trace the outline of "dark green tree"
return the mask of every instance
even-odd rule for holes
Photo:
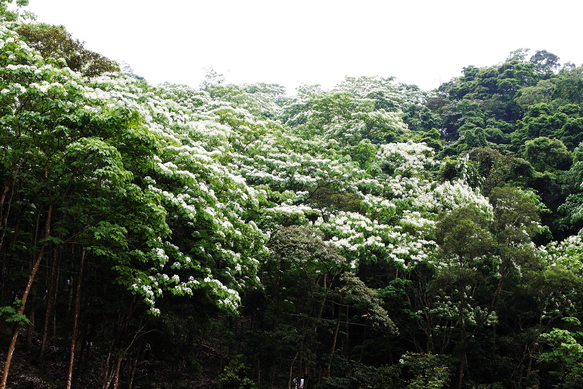
[[[64,26],[57,26],[46,24],[23,24],[17,27],[18,33],[24,38],[31,47],[39,51],[46,61],[50,61],[58,67],[64,60],[64,65],[89,77],[96,76],[106,72],[116,72],[120,70],[119,65],[113,61],[96,52],[87,49],[82,42],[73,38]]]

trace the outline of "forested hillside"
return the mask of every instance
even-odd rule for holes
[[[276,84],[232,85],[211,71],[199,87],[167,84],[156,86],[83,45],[64,28],[21,19],[8,6],[12,1],[0,0],[0,350],[3,372],[0,388],[291,388],[293,377],[303,377],[306,389],[463,388],[583,388],[583,245],[580,234],[583,220],[583,70],[546,51],[517,50],[497,64],[481,68],[467,65],[458,77],[430,92],[383,77],[349,77],[329,91],[310,84],[291,92]]]

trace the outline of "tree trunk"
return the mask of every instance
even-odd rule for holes
[[[457,389],[462,389],[463,385],[466,357],[467,341],[468,343],[467,336],[465,330],[465,328],[462,328],[462,340],[460,358],[458,375],[457,384]]]
[[[15,187],[14,183],[19,173],[22,162],[21,160],[19,163],[13,165],[10,170],[10,178],[6,184],[0,196],[0,221],[1,225],[0,244],[0,250],[2,249],[5,236],[7,231],[8,219],[10,212]]]
[[[66,389],[71,389],[72,385],[72,381],[75,357],[76,347],[77,349],[78,328],[80,312],[81,300],[81,288],[83,272],[86,255],[86,248],[82,247],[81,258],[77,280],[76,287],[75,298],[74,317],[72,333],[71,340],[71,347],[69,360],[69,364]]]
[[[7,379],[13,354],[15,349],[16,342],[18,337],[20,327],[17,323],[14,327],[13,333],[11,339],[7,353],[7,356],[3,372],[2,379],[0,383],[0,389],[6,389]],[[30,292],[31,287],[43,257],[45,249],[45,245],[43,245],[39,254],[35,262],[21,300],[21,304],[17,310],[17,314],[22,315],[24,311],[27,299]]]
[[[39,363],[42,365],[44,361],[44,357],[47,349],[48,337],[52,316],[57,296],[58,274],[58,258],[59,260],[58,250],[55,250],[49,278],[49,281],[47,295],[47,303],[43,328],[43,332],[39,355]]]
[[[457,389],[462,389],[463,385],[464,376],[465,364],[466,356],[465,351],[461,356],[460,360],[458,376]]]
[[[130,365],[130,369],[128,383],[128,389],[133,389],[134,381],[140,354],[141,353],[137,352],[131,364]]]
[[[338,315],[335,331],[334,332],[332,345],[330,355],[329,361],[327,365],[326,376],[330,378],[331,372],[331,367],[334,355],[336,348],[337,341],[340,324],[340,312]]]
[[[112,389],[118,389],[119,387],[119,380],[120,376],[122,359],[122,355],[118,355],[116,361],[115,369],[114,372],[112,385]]]
[[[27,327],[26,352],[30,352],[32,348],[32,341],[34,333],[35,318],[35,314],[34,303],[36,295],[36,289],[37,289],[35,284],[33,284],[30,294],[30,301],[33,306],[30,311],[29,316],[30,323]]]
[[[290,365],[289,373],[288,388],[289,389],[291,389],[291,386],[294,375],[293,374],[293,369],[294,365],[299,353],[299,351],[297,351]]]
[[[24,311],[31,288],[45,253],[46,244],[43,244],[33,266],[26,286],[22,296],[21,303],[17,311],[17,314],[22,315]],[[19,325],[15,324],[13,332],[7,353],[6,361],[4,367],[1,381],[0,382],[0,389],[6,389],[7,380],[12,358],[14,352],[19,331]],[[50,235],[50,228],[52,213],[52,205],[50,205],[48,209],[45,225],[45,238]]]
[[[104,372],[104,379],[102,387],[102,389],[106,389],[109,388],[113,374],[111,373],[110,375],[110,369],[109,365],[112,355],[113,346],[112,346],[109,351],[107,356],[103,370]]]

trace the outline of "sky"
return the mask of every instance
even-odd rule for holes
[[[534,1],[530,0],[277,0],[104,0],[94,1],[72,0],[30,0],[26,9],[36,14],[39,22],[64,25],[73,37],[85,43],[85,47],[109,58],[129,64],[135,73],[154,85],[167,82],[198,87],[209,68],[225,76],[225,82],[237,84],[264,82],[285,85],[288,94],[294,94],[295,88],[303,84],[319,84],[327,90],[347,77],[372,76],[395,77],[396,81],[416,85],[428,91],[460,75],[465,66],[490,66],[504,61],[513,50],[530,47],[532,55],[537,50],[546,50],[559,56],[562,63],[572,62],[579,66],[583,64],[583,53],[578,42],[581,36],[579,0]]]

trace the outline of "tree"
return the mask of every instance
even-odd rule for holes
[[[517,92],[516,102],[520,105],[522,109],[527,110],[531,106],[537,104],[544,103],[548,104],[552,102],[556,86],[551,80],[547,79],[543,79],[538,82],[535,86],[530,86],[522,88]]]
[[[293,116],[289,111],[297,106],[298,102],[284,107],[284,117],[291,117],[285,122],[295,127],[298,134],[304,138],[312,138],[333,139],[339,142],[341,146],[354,145],[364,139],[368,139],[374,143],[383,143],[403,140],[404,133],[407,132],[407,126],[402,120],[402,112],[398,109],[387,110],[375,108],[375,101],[368,97],[362,97],[356,94],[351,94],[344,91],[346,86],[337,91],[308,94],[302,105],[310,107],[309,111],[303,110],[301,114]],[[294,125],[295,121],[299,125]]]
[[[484,331],[498,323],[499,299],[505,289],[510,287],[520,275],[521,269],[537,267],[537,261],[530,242],[533,236],[538,232],[539,222],[536,206],[531,200],[517,189],[508,187],[494,189],[490,195],[493,211],[493,218],[470,207],[459,208],[443,215],[436,226],[436,234],[441,262],[437,267],[435,275],[428,285],[428,291],[433,298],[423,311],[427,322],[426,330],[428,334],[429,351],[443,353],[450,342],[455,344],[454,350],[458,360],[457,382],[456,387],[461,388],[468,372],[466,364],[473,360],[473,339]]]
[[[556,87],[554,97],[558,100],[564,103],[570,103],[579,104],[583,103],[583,95],[581,91],[583,86],[583,67],[578,67],[572,68],[564,67],[557,75],[555,82]]]
[[[565,145],[559,139],[552,139],[545,137],[539,137],[535,139],[527,141],[524,146],[524,157],[537,171],[542,172],[548,171],[553,172],[559,170],[569,170],[571,163],[571,156]]]
[[[0,179],[2,185],[0,253],[3,265],[3,298],[7,298],[10,286],[24,291],[12,318],[19,318],[24,314],[28,297],[42,261],[56,260],[63,251],[70,250],[68,270],[77,274],[68,385],[72,383],[81,317],[84,269],[90,263],[97,268],[104,266],[112,284],[122,286],[117,291],[130,302],[120,313],[116,337],[110,352],[116,354],[115,361],[106,366],[106,385],[117,385],[123,356],[135,346],[135,337],[128,330],[132,314],[141,303],[154,315],[161,313],[155,302],[165,294],[193,296],[196,290],[204,290],[208,300],[220,308],[233,312],[237,309],[243,287],[254,282],[264,236],[249,218],[257,204],[254,191],[246,185],[242,178],[229,172],[221,163],[218,155],[207,150],[192,137],[183,135],[192,130],[189,126],[171,128],[165,114],[177,108],[173,103],[149,96],[157,102],[145,101],[134,94],[145,86],[133,77],[114,74],[89,82],[70,69],[52,66],[9,30],[2,30],[4,40],[1,84],[3,104],[0,119],[4,170]],[[4,282],[4,278],[16,260],[31,261],[30,270],[25,285]],[[10,343],[1,386],[5,387],[18,332],[16,325]]]
[[[45,24],[23,24],[18,26],[17,31],[27,42],[33,48],[39,51],[46,61],[52,61],[57,67],[61,60],[72,70],[80,72],[84,75],[91,77],[99,75],[106,72],[117,72],[120,70],[119,65],[98,53],[92,51],[85,48],[83,43],[78,40],[72,38],[71,34],[67,31],[64,26],[56,26]]]
[[[0,22],[8,21],[9,22],[15,21],[18,17],[20,8],[28,5],[29,1],[27,0],[0,0]],[[16,11],[11,8],[11,4],[15,3],[17,7]]]
[[[583,347],[578,341],[583,335],[581,331],[571,331],[567,329],[554,328],[550,331],[541,335],[540,338],[552,347],[551,351],[545,352],[540,357],[545,361],[555,364],[559,366],[559,371],[555,372],[560,383],[556,387],[565,388],[575,387],[583,383]],[[566,317],[562,320],[574,327],[581,327],[581,322],[576,317]]]
[[[542,74],[554,73],[559,69],[560,65],[560,58],[556,55],[545,50],[537,50],[534,55],[532,55],[529,61],[535,64],[538,72]]]

